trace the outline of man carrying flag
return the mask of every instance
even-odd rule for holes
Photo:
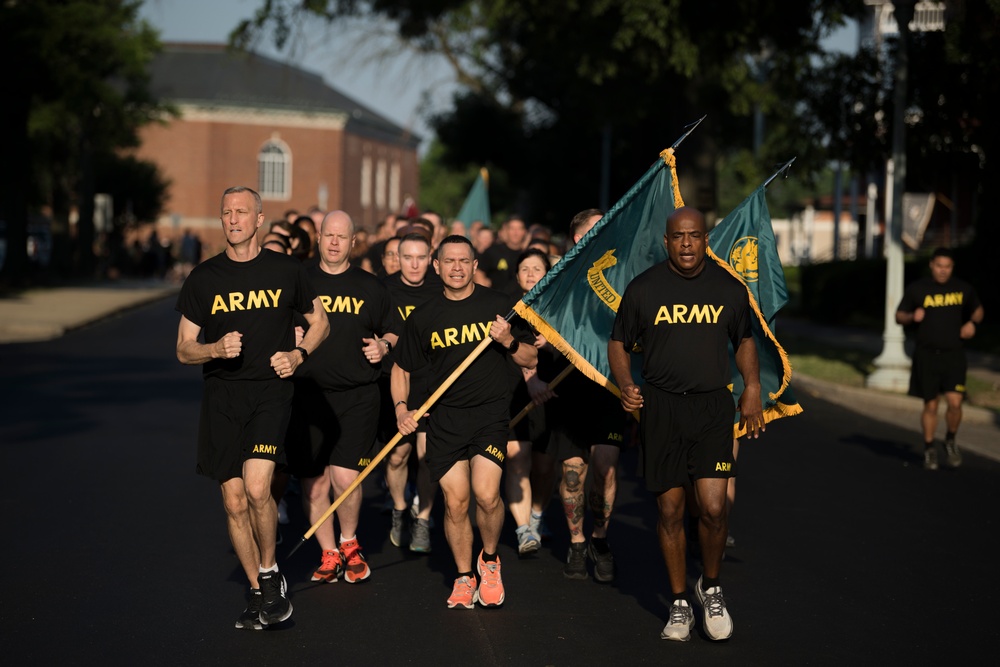
[[[445,503],[445,532],[458,572],[447,606],[472,609],[477,600],[484,606],[501,606],[505,598],[498,547],[505,509],[499,493],[506,451],[511,393],[507,355],[519,366],[530,368],[536,365],[537,352],[526,326],[517,331],[500,314],[508,309],[510,297],[472,282],[477,266],[471,242],[463,236],[452,235],[443,239],[433,264],[444,286],[443,294],[418,307],[406,320],[392,371],[391,385],[399,432],[405,436],[416,431],[415,411],[408,405],[411,373],[429,365],[429,386],[438,386],[488,336],[494,341],[442,395],[427,423],[427,460],[432,479],[440,484]],[[484,546],[473,569],[473,532],[468,510],[471,496],[475,495],[477,523]]]
[[[644,478],[648,489],[657,494],[659,539],[667,567],[673,601],[661,638],[687,642],[694,620],[686,579],[685,487],[693,478],[700,504],[699,530],[704,570],[694,590],[703,609],[705,633],[713,640],[729,639],[734,628],[723,597],[719,573],[727,534],[726,492],[729,478],[735,473],[732,443],[733,416],[728,349],[731,343],[744,386],[739,402],[740,426],[755,436],[764,428],[757,354],[750,323],[753,314],[745,285],[713,262],[706,262],[708,235],[703,215],[691,207],[681,207],[668,216],[664,243],[668,259],[642,273],[628,285],[620,303],[608,347],[608,359],[625,411],[640,410],[640,430]],[[630,353],[641,342],[643,389],[633,383]]]

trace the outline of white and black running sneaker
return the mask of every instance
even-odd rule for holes
[[[258,578],[262,595],[262,602],[259,617],[261,624],[265,626],[277,624],[286,620],[292,615],[293,608],[286,595],[287,586],[284,577],[279,571],[260,573]]]
[[[691,630],[694,624],[694,618],[693,611],[686,600],[679,599],[674,601],[670,609],[669,619],[660,634],[661,639],[677,641],[689,641],[691,637]]]

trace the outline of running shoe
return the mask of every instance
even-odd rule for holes
[[[405,547],[410,541],[408,532],[406,529],[406,510],[397,510],[393,509],[391,519],[390,540],[393,545],[397,547]]]
[[[949,467],[956,468],[960,466],[962,462],[962,455],[954,439],[947,439],[945,442],[945,446],[946,462]]]
[[[587,559],[587,543],[570,543],[566,564],[564,568],[564,577],[572,579],[587,579],[588,575],[586,563]]]
[[[536,553],[539,549],[540,545],[540,538],[532,532],[529,525],[525,525],[517,528],[518,549],[519,555],[528,555]]]
[[[321,564],[314,572],[311,577],[311,581],[321,581],[327,583],[337,582],[339,577],[343,572],[343,565],[340,553],[337,549],[323,551]]]
[[[700,576],[696,586],[697,599],[703,608],[705,632],[709,638],[715,641],[725,640],[731,637],[733,630],[733,621],[727,610],[720,586],[711,587],[706,591],[702,589],[702,579]]]
[[[614,580],[616,572],[614,557],[610,550],[603,553],[598,551],[592,540],[588,546],[588,552],[589,558],[594,562],[594,577],[596,581],[603,583],[609,583]]]
[[[349,583],[356,583],[369,578],[371,571],[363,555],[359,544],[356,538],[349,540],[340,543],[340,549],[343,555],[344,563],[344,578]]]
[[[412,524],[411,531],[411,537],[409,547],[411,551],[419,553],[428,553],[431,551],[430,528],[429,521],[425,519],[415,519]]]
[[[251,589],[247,606],[235,623],[236,629],[255,630],[262,630],[263,626],[260,621],[260,613],[262,605],[262,594],[260,589]]]
[[[668,621],[662,630],[660,635],[661,639],[677,641],[689,641],[691,637],[691,630],[694,624],[694,618],[693,611],[686,600],[679,599],[674,601],[670,609]]]
[[[489,562],[483,560],[483,551],[478,558],[477,569],[480,579],[480,583],[477,593],[477,597],[480,604],[485,607],[495,607],[503,604],[505,597],[505,593],[501,575],[501,565],[499,555],[495,561]]]
[[[552,533],[544,519],[543,515],[532,512],[529,523],[530,529],[533,534],[539,537],[540,541],[546,541],[552,537]]]
[[[938,457],[938,453],[936,447],[932,445],[925,448],[924,455],[924,469],[929,470],[938,470],[939,466]]]
[[[466,609],[472,609],[477,598],[477,582],[475,577],[463,576],[455,580],[452,593],[447,600],[447,604],[449,608],[462,607]]]
[[[293,608],[286,595],[287,585],[284,577],[279,571],[260,573],[258,577],[262,598],[259,620],[263,626],[274,625],[286,620],[292,615]]]

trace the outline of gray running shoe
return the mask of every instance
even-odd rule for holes
[[[937,448],[933,445],[925,448],[924,455],[924,469],[929,470],[938,470],[939,466]]]
[[[600,553],[591,542],[588,547],[588,554],[590,558],[594,563],[594,577],[596,581],[603,583],[609,583],[613,581],[616,573],[614,557],[610,550],[605,553]]]
[[[279,572],[260,573],[258,579],[262,596],[261,608],[259,618],[262,625],[267,626],[277,624],[288,619],[292,614],[293,608],[286,595],[287,585],[284,576]]]
[[[962,462],[962,455],[954,439],[947,439],[945,443],[946,462],[949,467],[956,468],[960,466]]]
[[[414,552],[421,553],[428,553],[431,551],[430,530],[429,520],[423,519],[415,519],[411,527],[411,539],[409,545],[409,549]]]
[[[409,532],[406,525],[406,520],[407,510],[397,510],[393,509],[391,519],[390,540],[393,545],[397,547],[403,547],[410,543],[410,539]]]
[[[588,575],[586,563],[587,559],[587,543],[570,543],[567,557],[567,561],[564,570],[564,577],[572,579],[587,579]]]
[[[530,555],[538,552],[540,545],[540,538],[531,530],[528,524],[517,529],[518,549],[519,555]]]
[[[705,632],[710,639],[717,641],[729,639],[733,632],[733,621],[727,610],[720,586],[711,587],[706,591],[702,590],[702,580],[700,576],[696,586],[697,598],[703,609]]]
[[[250,594],[247,606],[235,623],[236,629],[253,630],[260,630],[264,628],[259,619],[263,597],[260,589],[250,589]]]
[[[679,600],[674,601],[670,609],[669,618],[660,635],[661,639],[677,641],[689,641],[691,637],[691,630],[694,624],[694,618],[693,611],[686,600]]]

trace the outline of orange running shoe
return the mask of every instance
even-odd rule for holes
[[[341,542],[340,547],[345,564],[344,569],[344,578],[349,583],[356,583],[369,578],[371,571],[363,555],[359,544],[356,538]]]
[[[494,562],[487,562],[483,560],[483,552],[478,556],[477,570],[480,576],[481,583],[478,589],[477,596],[478,600],[482,606],[487,607],[499,606],[504,602],[505,594],[501,576],[501,565],[499,555]]]
[[[469,609],[473,609],[476,596],[477,581],[475,577],[463,576],[455,580],[452,593],[447,600],[447,604],[449,608],[454,608],[460,606]]]
[[[312,573],[311,581],[321,581],[327,583],[337,582],[339,577],[343,571],[343,566],[340,553],[337,549],[323,551],[321,565]]]

